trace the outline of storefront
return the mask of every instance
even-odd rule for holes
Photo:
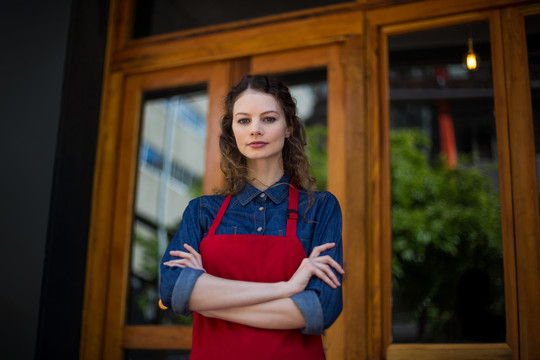
[[[108,46],[96,164],[81,347],[82,359],[159,359],[175,353],[185,357],[191,345],[191,321],[157,309],[157,264],[188,200],[201,193],[208,194],[221,183],[218,142],[223,96],[244,74],[277,74],[291,87],[308,132],[310,154],[320,188],[330,190],[340,201],[344,219],[343,236],[345,269],[343,314],[324,336],[327,359],[437,359],[475,359],[479,358],[530,359],[540,358],[540,220],[538,202],[540,145],[539,96],[540,64],[540,5],[534,1],[488,0],[451,0],[409,1],[364,0],[298,8],[239,13],[232,23],[217,16],[232,13],[226,9],[201,10],[205,5],[165,8],[157,2],[111,1]],[[477,53],[477,68],[469,69],[462,62],[469,51]]]

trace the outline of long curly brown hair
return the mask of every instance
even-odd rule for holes
[[[237,194],[249,180],[246,158],[239,151],[232,128],[233,114],[233,108],[236,101],[243,92],[249,89],[269,94],[275,97],[284,112],[288,129],[292,129],[290,136],[285,141],[282,153],[284,172],[289,176],[296,187],[312,191],[315,186],[315,178],[311,175],[309,161],[305,152],[306,140],[306,135],[304,127],[297,115],[296,103],[286,85],[277,78],[263,75],[251,75],[243,77],[237,85],[233,87],[226,97],[225,102],[225,113],[221,120],[220,150],[222,155],[220,166],[225,176],[224,188],[217,192],[224,194]]]

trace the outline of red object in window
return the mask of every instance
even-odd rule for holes
[[[456,167],[457,163],[457,154],[453,119],[450,113],[450,107],[447,99],[440,99],[438,102],[438,113],[439,111],[438,119],[439,125],[440,145],[440,149],[442,153],[446,156],[448,166],[452,169]]]

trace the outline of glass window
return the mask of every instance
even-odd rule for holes
[[[489,28],[488,22],[479,22],[399,35],[389,36],[390,125],[392,220],[392,336],[394,343],[469,343],[504,342],[506,337],[497,148],[490,55]],[[471,50],[476,51],[478,67],[470,71],[465,64],[465,54]]]
[[[159,310],[158,305],[159,296],[158,287],[159,262],[170,240],[178,228],[184,210],[190,200],[202,194],[202,181],[204,174],[206,127],[208,100],[207,91],[203,86],[189,89],[181,89],[171,93],[147,94],[142,111],[142,129],[140,137],[139,158],[131,251],[131,265],[128,304],[127,323],[131,325],[142,324],[190,324],[192,319],[175,315],[170,311]]]
[[[317,190],[327,190],[327,97],[327,83],[325,70],[316,70],[314,71],[284,74],[278,76],[289,88],[292,95],[295,99],[297,104],[298,116],[305,126],[307,142],[306,151],[311,165],[312,173],[317,181]]]
[[[133,37],[138,38],[207,26],[227,23],[237,21],[251,19],[264,16],[280,14],[294,11],[350,2],[355,1],[337,0],[307,0],[258,2],[255,7],[253,2],[245,0],[227,1],[202,0],[192,1],[172,0],[168,1],[148,0],[135,0],[135,18],[133,32]]]
[[[528,58],[531,93],[533,121],[534,130],[535,148],[536,169],[538,189],[540,195],[540,48],[538,44],[540,43],[540,15],[536,15],[534,16],[529,16],[525,18]],[[540,205],[540,198],[539,200],[539,207]]]

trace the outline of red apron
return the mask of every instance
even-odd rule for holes
[[[205,269],[209,274],[222,278],[254,282],[276,282],[289,280],[307,255],[296,235],[296,225],[298,217],[298,190],[289,185],[289,205],[286,236],[246,235],[215,235],[217,229],[230,201],[230,196],[226,197],[206,236],[201,243],[200,251]],[[268,359],[325,359],[321,337],[317,335],[304,335],[298,330],[271,330],[256,328],[219,319],[205,317],[195,312],[193,320],[193,340],[190,360],[229,359],[239,360]]]

